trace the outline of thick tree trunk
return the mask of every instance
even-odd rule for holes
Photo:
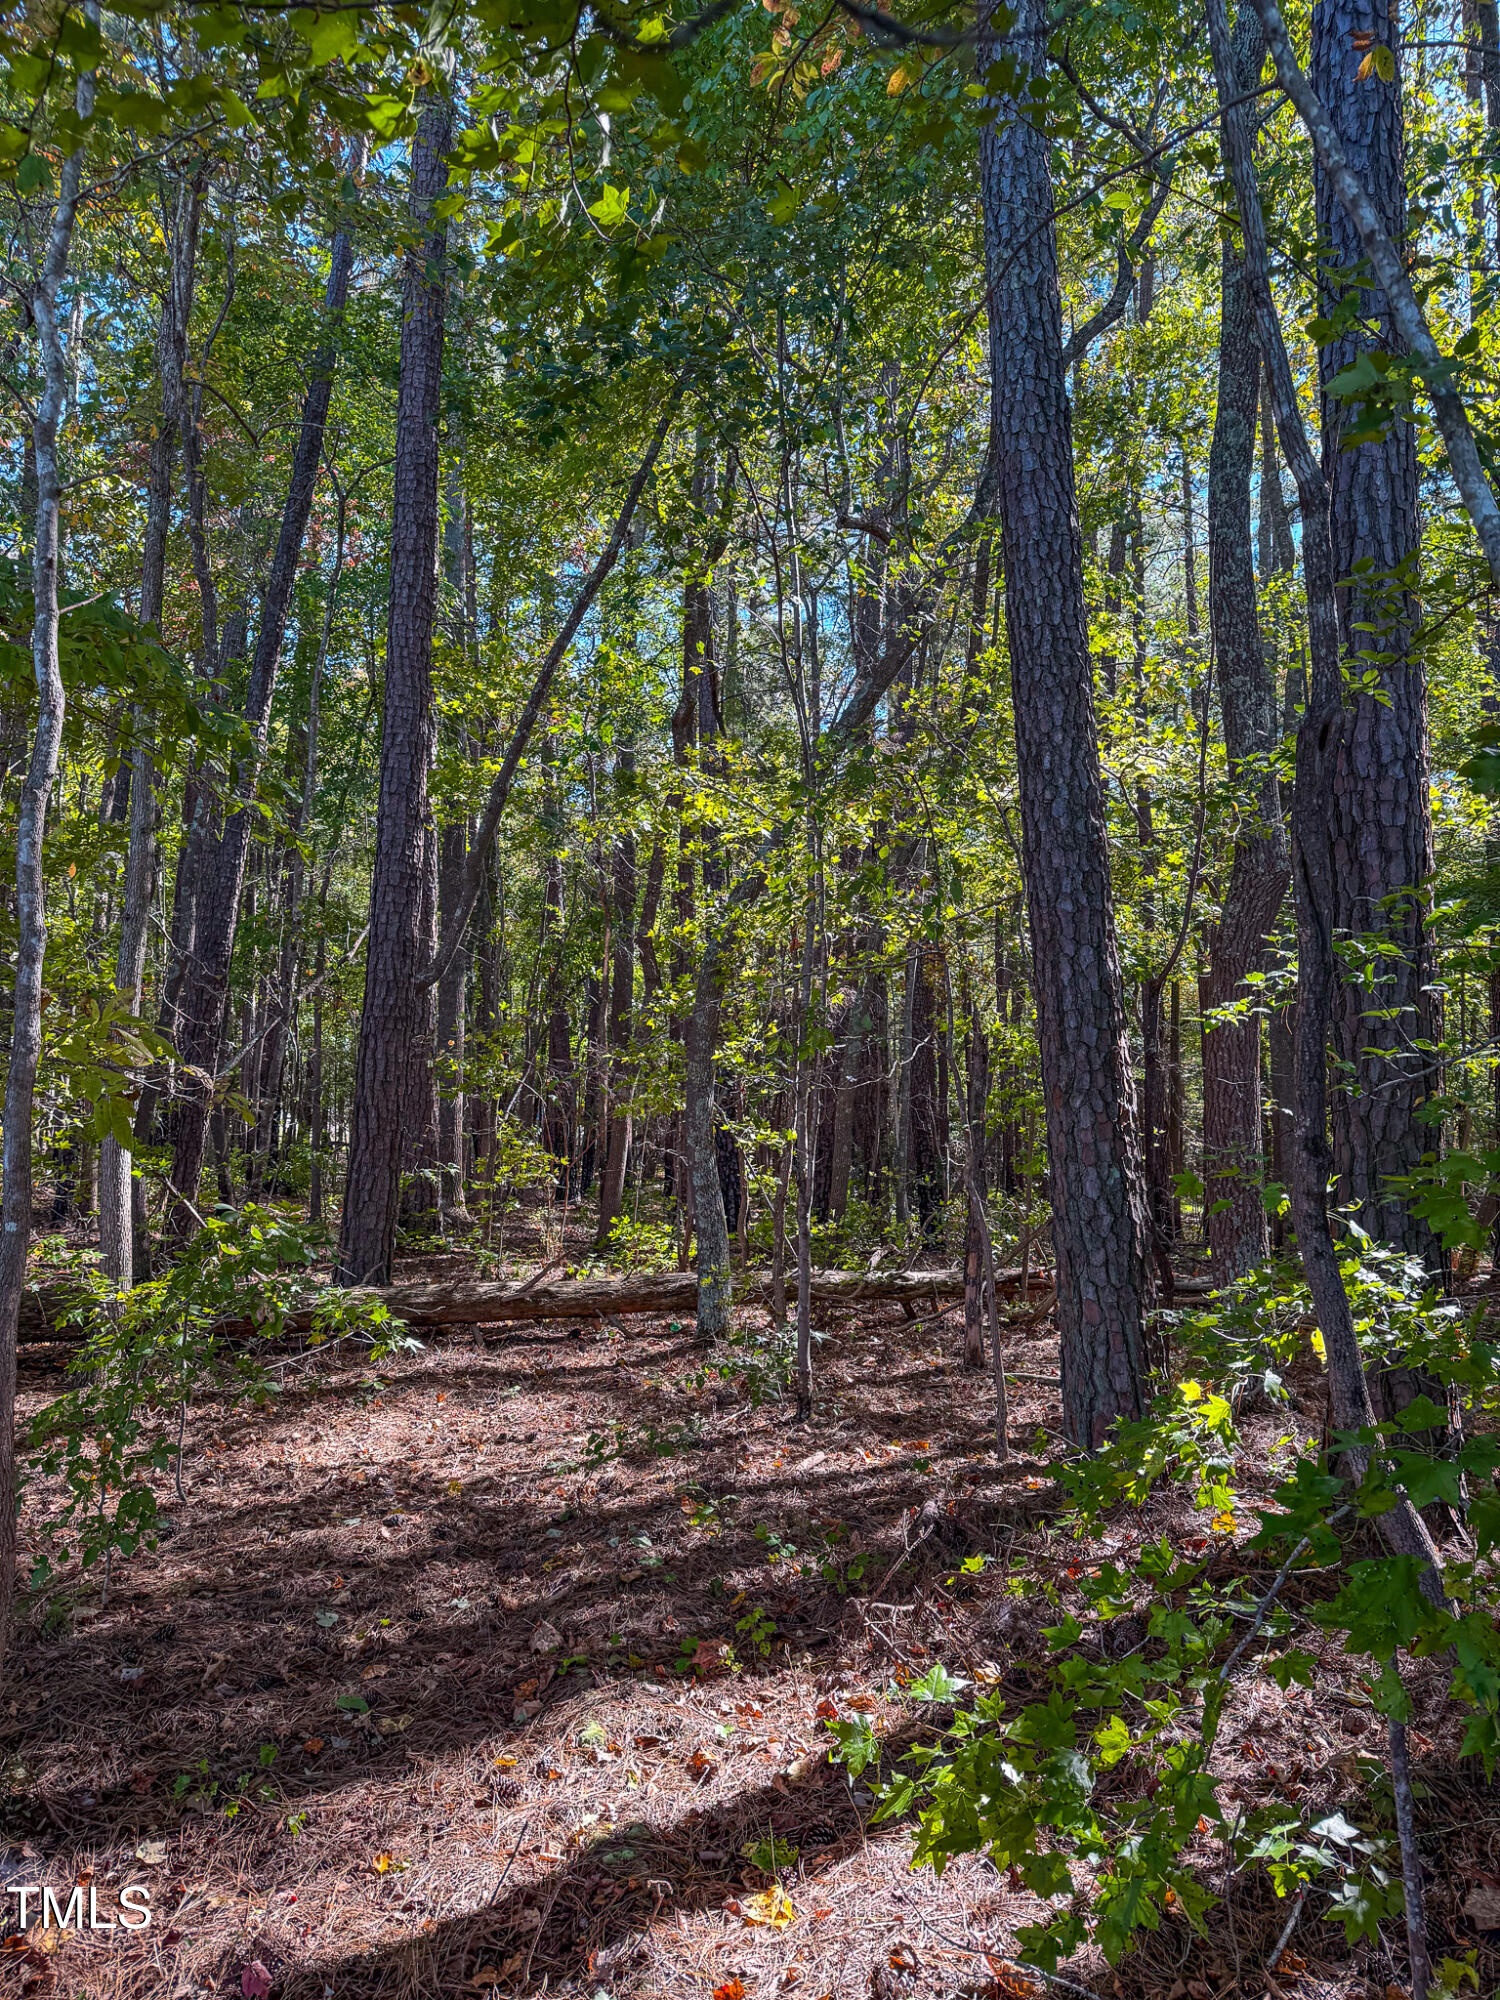
[[[1427,1223],[1411,1213],[1390,1179],[1412,1172],[1436,1137],[1415,1115],[1439,1085],[1434,1060],[1424,1045],[1433,1036],[1432,955],[1426,924],[1427,881],[1432,865],[1425,665],[1411,647],[1420,527],[1416,428],[1398,415],[1380,438],[1343,447],[1358,407],[1332,398],[1327,385],[1363,351],[1399,346],[1382,291],[1356,286],[1361,327],[1327,344],[1318,355],[1323,395],[1323,461],[1328,470],[1333,565],[1340,580],[1363,568],[1370,580],[1339,589],[1340,629],[1347,669],[1356,678],[1378,664],[1378,685],[1355,696],[1344,717],[1341,751],[1331,771],[1334,799],[1333,852],[1337,935],[1354,949],[1342,955],[1333,1030],[1342,1073],[1334,1101],[1334,1147],[1341,1197],[1373,1237],[1417,1255],[1436,1273],[1444,1260]],[[1326,0],[1313,10],[1311,77],[1349,158],[1394,244],[1405,240],[1405,147],[1397,15],[1369,0]],[[1314,180],[1319,237],[1328,258],[1320,273],[1321,309],[1329,314],[1351,290],[1342,273],[1364,262],[1360,239],[1315,155]],[[1397,50],[1394,81],[1359,73],[1372,38]]]
[[[1148,1235],[1113,917],[1062,343],[1049,139],[1004,98],[981,133],[981,187],[987,262],[995,489],[1001,524],[1023,837],[1048,1142],[1066,1429],[1075,1442],[1097,1447],[1116,1416],[1139,1417],[1146,1398],[1145,1320],[1150,1300]],[[980,68],[1009,53],[1027,74],[1045,70],[1048,27],[1043,0],[1021,0],[1012,33],[981,45]]]
[[[249,806],[263,758],[294,586],[317,482],[337,360],[337,345],[353,263],[353,230],[346,223],[333,237],[324,305],[325,339],[311,361],[310,376],[277,544],[260,610],[260,622],[244,708],[252,739],[252,751],[234,786],[235,802],[217,839],[206,840],[201,856],[192,951],[184,967],[177,1002],[177,1091],[165,1122],[172,1152],[171,1185],[177,1199],[169,1226],[180,1237],[192,1232],[215,1064],[220,1038],[253,819]]]
[[[1203,1141],[1208,1233],[1214,1277],[1223,1284],[1243,1274],[1267,1254],[1267,1221],[1258,1172],[1262,1153],[1261,1030],[1248,977],[1265,969],[1266,943],[1289,882],[1289,858],[1281,811],[1279,780],[1268,764],[1279,734],[1275,689],[1260,637],[1250,534],[1252,477],[1256,452],[1260,373],[1254,310],[1237,247],[1227,241],[1222,250],[1218,397],[1209,468],[1210,613],[1227,760],[1242,789],[1241,822],[1219,920],[1210,935],[1203,1051]],[[1233,35],[1238,89],[1252,91],[1263,64],[1265,39],[1252,7],[1239,10]]]
[[[424,839],[428,826],[427,778],[431,741],[431,663],[438,525],[438,434],[445,310],[447,225],[431,212],[448,183],[443,158],[449,142],[451,112],[445,101],[427,102],[412,147],[410,218],[414,239],[405,265],[380,782],[364,997],[350,1128],[350,1148],[338,1262],[340,1282],[361,1283],[387,1278],[394,1247],[407,1114],[429,1009],[418,980],[431,946],[423,919]]]
[[[1306,709],[1298,732],[1292,832],[1299,965],[1291,1205],[1301,1259],[1327,1353],[1332,1427],[1350,1433],[1373,1425],[1374,1410],[1327,1205],[1332,1160],[1327,1125],[1327,1048],[1336,985],[1337,814],[1331,786],[1344,732],[1341,648],[1328,484],[1307,439],[1270,282],[1264,222],[1254,171],[1249,124],[1238,89],[1224,0],[1206,0],[1226,155],[1239,207],[1245,250],[1245,272],[1270,381],[1279,437],[1298,486],[1310,661]],[[1441,1568],[1430,1534],[1416,1509],[1404,1497],[1378,1520],[1387,1546],[1424,1564],[1424,1590],[1441,1600]],[[1354,1477],[1362,1475],[1367,1455],[1357,1449],[1347,1455]]]

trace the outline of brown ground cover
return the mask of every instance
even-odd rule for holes
[[[1082,1545],[1056,1525],[1056,1390],[1034,1379],[1013,1390],[1010,1468],[995,1466],[989,1386],[958,1371],[954,1320],[909,1325],[893,1308],[827,1309],[817,1419],[799,1428],[738,1369],[704,1378],[690,1323],[478,1330],[378,1368],[342,1353],[297,1359],[271,1413],[196,1409],[182,1504],[164,1479],[161,1545],[117,1566],[105,1606],[95,1577],[68,1580],[64,1608],[24,1631],[1,1702],[5,1880],[94,1890],[102,1913],[129,1883],[151,1890],[152,1927],[111,1933],[8,1926],[0,1983],[42,1995],[284,1995],[289,2000],[498,1994],[892,2000],[1043,1992],[1006,1962],[1036,1902],[984,1861],[913,1874],[908,1828],[870,1825],[871,1795],[824,1759],[829,1716],[870,1715],[898,1750],[925,1722],[902,1688],[935,1661],[1024,1700],[1040,1688],[1041,1633],[1084,1565],[1162,1533],[1202,1550],[1202,1519],[1171,1497]],[[1172,1914],[1126,1966],[1074,1965],[1075,1990],[1172,2000],[1385,1998],[1396,1964],[1306,1910],[1273,1977],[1263,1969],[1289,1914],[1255,1869],[1232,1877],[1209,1833],[1198,1860],[1221,1900],[1204,1941]],[[1229,1801],[1368,1810],[1383,1742],[1349,1664],[1327,1651],[1315,1689],[1284,1694],[1246,1663],[1221,1743]],[[1500,1804],[1456,1750],[1434,1667],[1415,1677],[1432,1926],[1439,1949],[1479,1947],[1480,1994],[1500,1988]],[[1285,1413],[1254,1420],[1239,1474],[1250,1498],[1268,1484]],[[1017,1337],[1012,1365],[1033,1378],[1056,1370],[1046,1326]],[[774,1841],[786,1903],[772,1905],[764,1862]],[[31,1376],[27,1405],[56,1392],[56,1379]],[[1215,1566],[1247,1565],[1224,1536]]]

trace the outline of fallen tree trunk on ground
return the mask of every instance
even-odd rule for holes
[[[558,1320],[604,1319],[626,1315],[694,1314],[698,1287],[693,1272],[502,1282],[464,1279],[351,1290],[345,1299],[381,1301],[391,1314],[414,1328]],[[964,1278],[960,1268],[935,1271],[857,1272],[819,1269],[812,1274],[812,1299],[826,1303],[896,1303],[916,1307],[962,1296]],[[58,1285],[28,1289],[23,1303],[20,1336],[23,1345],[82,1337],[82,1328],[61,1323],[77,1306],[77,1289]],[[297,1301],[284,1322],[287,1332],[311,1331],[320,1294],[310,1292]],[[740,1281],[735,1292],[740,1301],[766,1302],[772,1289],[769,1274],[753,1274]],[[1020,1292],[1021,1272],[1018,1268],[996,1273],[1001,1290]],[[1027,1290],[1039,1293],[1051,1289],[1050,1276],[1031,1271]],[[223,1321],[221,1332],[250,1335],[251,1321]]]

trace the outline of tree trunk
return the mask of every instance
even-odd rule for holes
[[[57,298],[69,264],[84,164],[82,145],[64,161],[43,266],[28,297],[42,352],[44,383],[32,430],[36,479],[32,648],[38,703],[36,728],[16,826],[16,975],[12,1001],[11,1042],[3,1115],[3,1231],[0,1235],[0,1660],[4,1654],[14,1592],[17,1545],[15,1418],[17,1332],[30,1243],[32,1199],[32,1112],[41,1045],[42,981],[47,940],[43,843],[47,811],[57,773],[65,710],[65,694],[59,666],[59,574],[61,558],[59,435],[67,403],[67,360],[57,316]],[[94,102],[94,76],[92,70],[79,77],[75,98],[80,121],[88,121]],[[88,19],[98,25],[96,0],[88,0]]]
[[[630,1051],[634,971],[634,940],[637,866],[634,836],[625,832],[613,842],[611,878],[611,972],[607,1027],[606,1122],[600,1188],[597,1246],[606,1247],[613,1225],[623,1208],[626,1172],[632,1136]],[[618,775],[627,782],[635,769],[634,752],[621,747]]]
[[[1074,1441],[1094,1448],[1118,1416],[1138,1417],[1145,1405],[1145,1318],[1150,1300],[1148,1233],[1114,927],[1062,343],[1049,139],[1006,98],[982,129],[980,161],[988,284],[994,484],[1001,526],[1024,852],[1048,1141],[1065,1427]],[[1045,71],[1048,24],[1043,0],[1021,0],[1010,36],[984,38],[979,70],[1008,53],[1027,75]]]
[[[1432,956],[1426,923],[1427,881],[1432,865],[1425,665],[1410,651],[1420,527],[1416,428],[1397,415],[1381,437],[1343,447],[1359,406],[1333,399],[1327,385],[1363,351],[1399,348],[1383,291],[1346,284],[1341,272],[1364,263],[1360,239],[1315,155],[1314,182],[1319,237],[1328,258],[1320,273],[1320,309],[1328,314],[1353,290],[1363,331],[1353,330],[1320,349],[1324,464],[1328,468],[1332,557],[1336,578],[1347,579],[1362,565],[1368,578],[1339,589],[1338,609],[1347,670],[1356,677],[1378,664],[1378,686],[1355,696],[1344,715],[1341,750],[1331,769],[1336,934],[1357,951],[1342,957],[1332,1025],[1342,1075],[1334,1099],[1334,1149],[1341,1197],[1372,1236],[1419,1257],[1436,1274],[1445,1263],[1427,1222],[1412,1215],[1390,1178],[1410,1173],[1437,1136],[1415,1116],[1439,1085],[1434,1060],[1423,1045],[1433,1036]],[[1311,80],[1389,236],[1398,247],[1405,239],[1405,143],[1397,16],[1368,0],[1329,0],[1313,10]],[[1398,50],[1394,82],[1359,73],[1371,37]]]
[[[1327,1047],[1336,983],[1336,830],[1339,811],[1331,793],[1335,764],[1341,753],[1345,717],[1339,621],[1327,482],[1307,439],[1270,282],[1264,221],[1255,179],[1249,124],[1238,88],[1224,0],[1206,0],[1226,158],[1234,185],[1245,247],[1245,267],[1263,357],[1269,369],[1279,438],[1298,485],[1310,663],[1306,708],[1298,732],[1293,811],[1293,871],[1298,927],[1298,983],[1292,1207],[1301,1261],[1327,1354],[1332,1428],[1352,1433],[1373,1425],[1374,1410],[1327,1205],[1332,1158],[1327,1131]],[[1422,1562],[1424,1591],[1442,1601],[1441,1569],[1430,1534],[1416,1509],[1404,1496],[1378,1520],[1387,1547]],[[1368,1455],[1358,1448],[1346,1455],[1355,1478],[1363,1474]]]
[[[337,1275],[344,1284],[386,1279],[394,1248],[407,1113],[415,1074],[424,1058],[423,1033],[428,1011],[418,980],[431,944],[423,921],[424,839],[428,826],[427,779],[432,734],[431,663],[438,525],[438,436],[445,307],[447,223],[431,213],[448,182],[443,156],[448,146],[451,114],[446,102],[431,99],[424,107],[412,148],[410,215],[415,243],[407,252],[404,279],[381,764],[364,997],[350,1125],[350,1146]]]
[[[1222,248],[1218,397],[1209,468],[1210,613],[1227,762],[1244,791],[1242,815],[1220,917],[1210,936],[1203,1052],[1203,1144],[1208,1236],[1213,1276],[1222,1284],[1237,1278],[1266,1256],[1267,1225],[1259,1172],[1262,1150],[1261,1029],[1248,976],[1265,970],[1266,943],[1289,882],[1289,860],[1281,813],[1279,780],[1268,764],[1279,735],[1276,696],[1258,625],[1250,524],[1259,396],[1259,343],[1240,253],[1228,240]],[[1253,90],[1264,60],[1265,37],[1251,6],[1241,6],[1233,34],[1238,89]]]
[[[439,1163],[439,1204],[443,1227],[467,1227],[469,1219],[465,1201],[465,1168],[466,1134],[464,1072],[466,1044],[465,1002],[470,964],[470,951],[462,945],[452,956],[441,975],[436,988],[436,1079],[438,1087],[437,1148]],[[462,884],[467,858],[468,827],[460,820],[441,830],[438,886],[440,930],[445,928]]]
[[[188,331],[193,299],[201,203],[200,182],[180,180],[168,227],[170,251],[167,286],[155,349],[162,410],[148,463],[146,524],[139,611],[141,624],[161,628],[174,467],[180,425]],[[135,745],[130,762],[130,819],[115,979],[116,997],[131,1015],[141,1014],[151,900],[156,878],[159,816],[150,716],[139,704],[134,711]],[[120,1291],[133,1283],[132,1147],[110,1131],[102,1138],[99,1163],[99,1224],[101,1263],[106,1274]]]
[[[317,482],[337,360],[337,347],[353,263],[352,225],[344,224],[333,237],[324,305],[325,337],[313,360],[277,543],[260,609],[260,623],[244,707],[252,738],[252,751],[234,786],[235,802],[217,839],[206,842],[201,858],[192,955],[184,967],[178,998],[177,1089],[165,1123],[172,1154],[171,1185],[177,1199],[169,1224],[179,1238],[192,1230],[210,1104],[253,819],[250,807],[263,759],[291,601]]]

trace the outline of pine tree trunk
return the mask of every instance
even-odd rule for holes
[[[437,1129],[440,1207],[444,1228],[468,1226],[464,1181],[466,1141],[464,1073],[466,1042],[465,1007],[470,958],[468,947],[462,945],[453,955],[438,981],[436,992],[436,1044],[438,1096]],[[438,887],[440,930],[445,929],[462,884],[468,853],[468,829],[461,820],[441,830]]]
[[[245,767],[235,775],[233,804],[218,838],[206,840],[199,862],[193,950],[185,965],[177,1001],[177,1089],[164,1124],[172,1152],[171,1185],[177,1199],[168,1224],[179,1238],[191,1233],[202,1165],[213,1074],[225,1013],[230,969],[254,816],[249,809],[264,753],[293,592],[317,482],[337,360],[337,345],[353,264],[353,230],[346,223],[333,237],[324,304],[325,338],[313,358],[275,554],[261,602],[259,626],[244,708],[253,746]]]
[[[1206,1018],[1203,1042],[1203,1144],[1208,1236],[1213,1277],[1223,1284],[1243,1274],[1267,1254],[1267,1221],[1258,1175],[1262,1151],[1261,1030],[1247,978],[1265,969],[1266,944],[1289,883],[1289,859],[1277,777],[1267,764],[1279,736],[1275,689],[1259,630],[1250,528],[1259,395],[1259,350],[1254,310],[1237,247],[1226,241],[1222,250],[1218,396],[1209,467],[1210,615],[1227,761],[1253,799],[1246,797],[1220,917],[1210,936],[1205,1006],[1221,1016]],[[1264,33],[1248,4],[1238,13],[1233,45],[1240,90],[1253,90],[1264,59]],[[1245,1011],[1223,1017],[1237,1002]]]
[[[423,907],[428,827],[427,778],[432,735],[431,664],[438,526],[438,436],[445,307],[446,224],[431,214],[448,181],[443,156],[448,147],[451,114],[445,101],[427,102],[412,147],[410,219],[415,242],[407,254],[404,279],[381,764],[364,997],[350,1125],[350,1146],[337,1275],[346,1284],[386,1281],[395,1244],[405,1132],[431,1006],[417,982],[431,945]]]
[[[626,832],[614,841],[611,878],[611,979],[607,1025],[607,1113],[603,1162],[601,1170],[597,1244],[601,1249],[607,1244],[612,1227],[623,1208],[626,1172],[632,1137],[630,1051],[634,973],[634,943],[637,865],[634,837]],[[622,747],[619,767],[621,776],[628,779],[635,769],[634,753]]]
[[[1116,1416],[1140,1416],[1145,1403],[1145,1318],[1150,1300],[1148,1233],[1113,917],[1062,341],[1049,139],[1003,98],[981,133],[981,191],[986,243],[995,489],[1000,520],[1038,1032],[1046,1111],[1066,1430],[1077,1443],[1097,1447]],[[1009,53],[1027,74],[1045,71],[1048,28],[1043,0],[1020,0],[1011,35],[981,43],[980,70]]]
[[[1398,415],[1381,438],[1343,447],[1357,407],[1328,395],[1328,384],[1364,350],[1398,347],[1383,293],[1356,286],[1361,322],[1372,332],[1351,331],[1319,350],[1323,401],[1323,461],[1328,470],[1333,564],[1340,580],[1364,565],[1370,580],[1339,589],[1339,616],[1347,669],[1358,678],[1366,671],[1365,652],[1392,655],[1378,664],[1378,688],[1355,695],[1344,717],[1342,747],[1332,771],[1337,932],[1372,953],[1365,978],[1343,958],[1334,1009],[1334,1041],[1343,1072],[1334,1099],[1334,1148],[1341,1198],[1375,1239],[1417,1255],[1436,1274],[1445,1262],[1427,1223],[1412,1214],[1390,1179],[1412,1172],[1437,1135],[1415,1115],[1438,1086],[1435,1063],[1422,1045],[1433,1033],[1432,960],[1425,906],[1432,859],[1425,665],[1410,651],[1420,527],[1416,428]],[[1406,238],[1405,145],[1397,15],[1369,0],[1328,0],[1313,10],[1311,80],[1390,237],[1399,247]],[[1329,313],[1350,290],[1340,273],[1364,261],[1358,234],[1315,158],[1314,181],[1319,238],[1328,247],[1320,278],[1322,310]],[[1395,81],[1359,73],[1371,38],[1397,49]],[[1405,582],[1387,580],[1403,564]]]

